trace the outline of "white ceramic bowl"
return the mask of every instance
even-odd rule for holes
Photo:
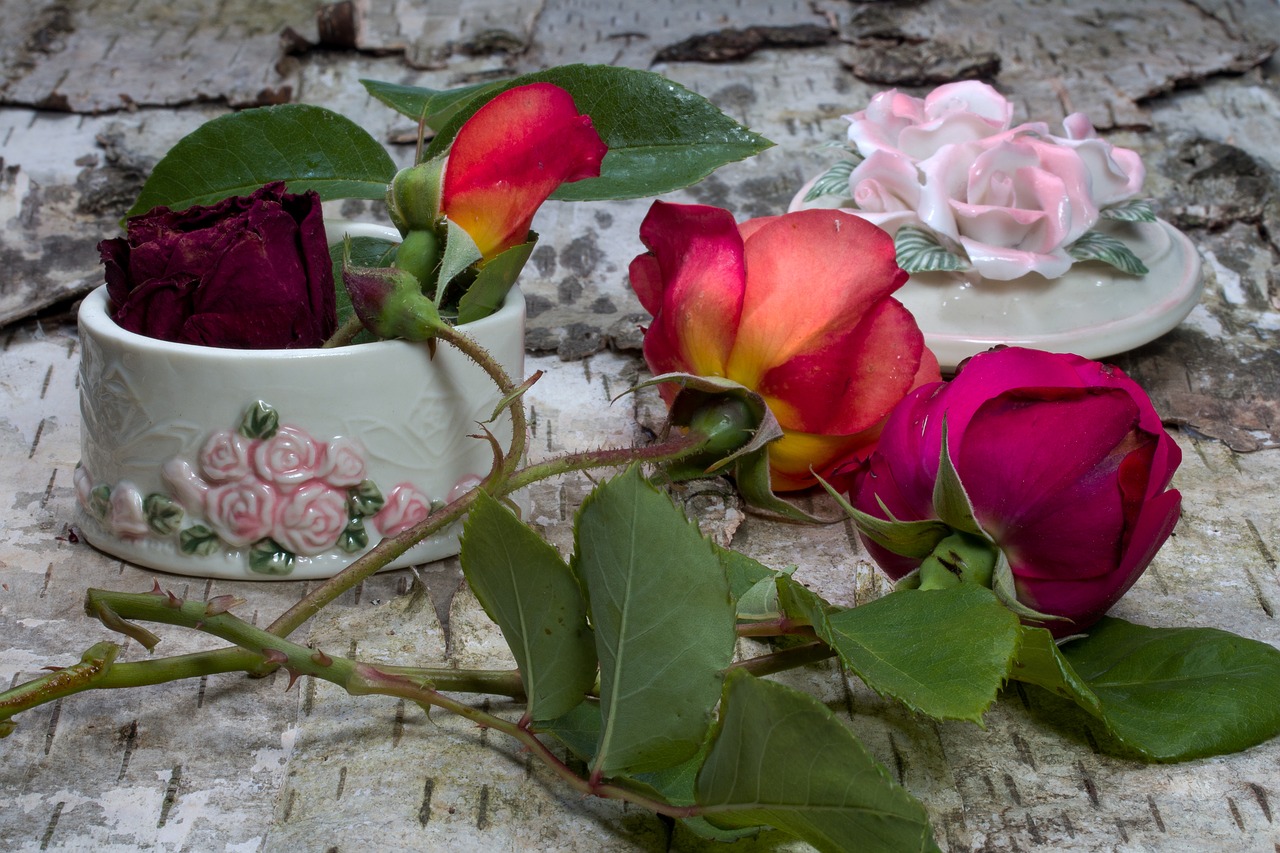
[[[491,416],[500,394],[484,372],[452,347],[440,345],[433,360],[424,345],[395,341],[306,350],[235,350],[170,343],[124,331],[109,317],[105,286],[90,294],[80,306],[82,459],[75,478],[80,499],[79,528],[91,545],[129,562],[178,574],[241,579],[306,579],[332,576],[377,542],[424,515],[432,501],[445,501],[488,471],[493,457],[487,443],[470,437]],[[523,377],[525,303],[517,287],[496,314],[462,327],[488,349],[517,381]],[[458,553],[456,528],[421,542],[389,567],[422,563]],[[330,226],[331,236],[388,233],[374,226]],[[512,435],[509,416],[489,427],[506,444]]]

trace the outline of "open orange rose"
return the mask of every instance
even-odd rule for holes
[[[631,284],[644,307],[654,316],[643,343],[646,360],[655,375],[677,372],[726,378],[761,394],[786,434],[768,447],[773,488],[780,491],[805,488],[846,460],[864,457],[874,446],[887,413],[914,387],[940,379],[938,365],[910,313],[891,295],[908,277],[896,264],[892,239],[873,225],[835,211],[810,210],[736,223],[728,212],[717,208],[654,202],[639,232],[649,252],[636,258],[630,266]],[[667,384],[662,391],[669,402],[675,387]]]

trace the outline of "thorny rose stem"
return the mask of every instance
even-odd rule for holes
[[[478,671],[373,665],[327,654],[283,639],[322,608],[426,537],[455,522],[467,512],[481,489],[501,498],[534,482],[568,472],[640,462],[672,461],[702,449],[707,439],[700,435],[680,433],[661,443],[641,448],[619,448],[571,454],[518,469],[525,448],[527,424],[522,394],[537,377],[517,387],[499,363],[470,337],[448,326],[437,333],[482,367],[503,394],[494,416],[509,408],[512,414],[513,439],[505,454],[487,429],[484,436],[494,447],[495,464],[486,481],[408,530],[386,540],[291,607],[263,631],[226,612],[240,601],[227,595],[207,602],[185,602],[157,587],[150,593],[136,594],[89,590],[85,609],[108,627],[135,639],[150,651],[160,639],[130,619],[186,626],[236,643],[237,647],[138,662],[114,663],[121,647],[111,642],[98,643],[85,652],[80,662],[0,694],[0,737],[13,730],[12,715],[84,690],[139,686],[232,671],[266,675],[283,665],[294,680],[305,673],[337,684],[353,695],[376,693],[409,699],[425,707],[433,705],[514,737],[570,786],[584,794],[626,801],[675,818],[699,815],[699,807],[677,807],[595,779],[584,779],[572,770],[530,730],[527,716],[516,724],[443,695],[442,690],[524,698],[519,671]],[[825,644],[815,642],[733,664],[760,676],[833,656]],[[795,634],[813,637],[811,627],[770,622],[742,626],[742,636]]]

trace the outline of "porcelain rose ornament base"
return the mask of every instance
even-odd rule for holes
[[[791,208],[837,208],[868,220],[895,236],[898,263],[912,275],[897,296],[914,315],[944,370],[999,343],[1102,358],[1146,343],[1173,329],[1197,304],[1202,288],[1199,256],[1190,241],[1172,226],[1156,218],[1149,203],[1139,198],[1146,171],[1138,154],[1100,139],[1085,116],[1076,113],[1063,120],[1064,135],[1054,135],[1043,121],[1012,125],[1012,105],[989,85],[969,81],[941,86],[922,99],[889,90],[874,97],[866,109],[848,116],[848,157],[802,187]]]
[[[472,437],[498,404],[499,393],[482,369],[448,346],[438,347],[433,359],[423,345],[389,340],[327,349],[239,350],[165,342],[124,330],[111,319],[105,287],[85,299],[78,315],[83,349],[80,373],[82,460],[76,472],[80,532],[96,548],[133,563],[177,574],[240,579],[303,579],[331,577],[382,539],[408,528],[479,480],[488,470],[493,456],[487,443]],[[516,377],[523,371],[524,299],[515,288],[497,313],[464,327]],[[456,529],[423,541],[389,565],[393,568],[426,562],[458,553]],[[389,238],[395,233],[376,226],[330,226],[330,234]],[[501,442],[511,439],[508,417],[489,426]]]

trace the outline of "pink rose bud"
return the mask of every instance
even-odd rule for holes
[[[1006,347],[980,354],[964,363],[953,381],[923,386],[905,398],[888,419],[875,453],[849,470],[844,483],[855,509],[874,517],[905,522],[938,519],[934,489],[940,466],[945,425],[949,455],[981,531],[1007,560],[1018,605],[1058,618],[1044,623],[1057,637],[1087,629],[1133,585],[1170,534],[1179,516],[1180,493],[1168,487],[1182,456],[1142,389],[1118,369],[1077,356]],[[921,565],[921,559],[895,553],[863,535],[869,552],[889,576],[901,579]]]

